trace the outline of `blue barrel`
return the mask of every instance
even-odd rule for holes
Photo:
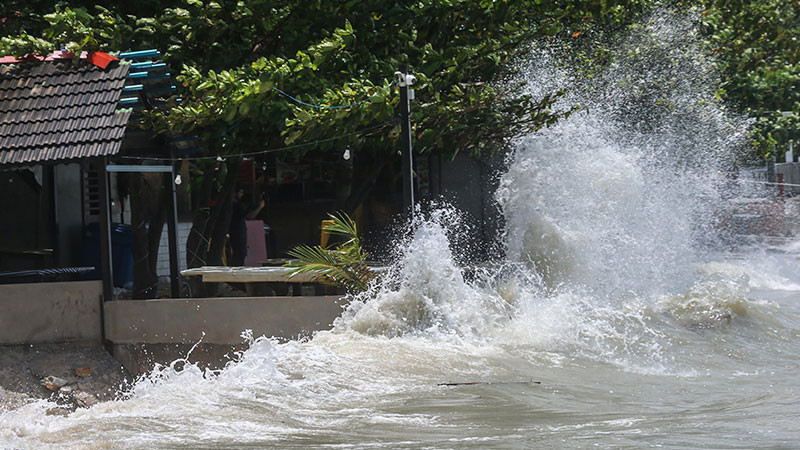
[[[111,228],[111,241],[113,273],[113,286],[131,288],[133,280],[132,230],[130,225],[114,223]],[[100,246],[100,228],[98,223],[94,222],[87,225],[84,229],[83,237],[82,264],[95,267],[95,270],[86,275],[91,279],[100,279],[102,275],[102,270]]]

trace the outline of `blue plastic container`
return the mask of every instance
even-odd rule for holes
[[[113,275],[113,286],[118,287],[131,288],[133,280],[132,230],[130,225],[114,223],[111,228],[111,238]],[[96,267],[93,271],[86,276],[91,279],[100,279],[102,275],[102,270],[100,246],[100,228],[97,222],[88,224],[84,229],[83,238],[82,265]]]

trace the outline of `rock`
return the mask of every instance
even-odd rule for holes
[[[55,407],[47,410],[46,413],[47,416],[52,416],[56,415],[65,416],[69,415],[71,411],[69,409],[60,407]]]
[[[81,367],[79,368],[75,368],[74,371],[75,375],[79,377],[86,377],[90,375],[93,368],[89,367]]]
[[[98,402],[113,400],[116,396],[120,386],[128,386],[129,376],[116,360],[103,347],[72,344],[38,344],[34,345],[0,345],[0,410],[16,408],[35,399],[46,399],[57,402],[61,406],[74,405],[73,395],[77,390],[93,394]],[[10,397],[11,391],[25,397],[19,399]],[[89,376],[79,376],[86,372],[79,369],[89,368]],[[67,385],[73,392],[62,391]],[[58,378],[65,381],[58,381],[49,377]],[[4,427],[0,418],[0,430]]]
[[[77,406],[85,408],[88,408],[98,403],[98,399],[93,395],[89,393],[81,391],[76,391],[73,396],[74,401]]]
[[[52,391],[56,391],[67,384],[67,380],[58,377],[52,376],[47,376],[40,381],[41,385]]]

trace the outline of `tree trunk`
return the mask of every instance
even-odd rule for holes
[[[168,195],[170,194],[168,183],[172,182],[171,177],[167,174],[163,174],[160,181],[157,185],[157,194],[152,196],[156,199],[156,204],[151,215],[148,231],[148,253],[149,265],[154,276],[157,277],[157,270],[158,252],[165,223],[166,223],[169,201]]]
[[[208,174],[203,177],[201,188],[193,191],[192,199],[194,208],[193,223],[186,245],[187,257],[187,267],[192,268],[208,265],[220,265],[222,261],[222,255],[224,251],[225,239],[230,221],[230,209],[232,205],[232,199],[238,176],[240,161],[236,160],[227,163],[227,174],[219,192],[214,193],[214,174]],[[204,284],[195,277],[190,277],[192,283],[190,287],[192,296],[212,296],[216,290],[213,285]],[[212,198],[216,200],[211,207]]]
[[[224,250],[232,212],[232,201],[236,186],[240,164],[241,161],[239,160],[228,163],[228,171],[221,190],[218,195],[216,203],[211,211],[210,226],[206,229],[210,232],[207,235],[211,243],[208,253],[208,260],[213,265],[221,265]]]
[[[187,240],[186,248],[187,256],[187,268],[194,268],[206,265],[206,257],[208,249],[208,242],[206,237],[206,229],[210,216],[211,207],[210,204],[213,194],[214,180],[212,175],[208,175],[203,178],[200,188],[193,190],[192,194],[193,212],[193,221],[191,230]]]

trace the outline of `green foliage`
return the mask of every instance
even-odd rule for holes
[[[96,50],[117,51],[121,45],[127,42],[131,29],[121,16],[101,6],[95,6],[95,15],[90,14],[84,7],[72,7],[56,5],[54,11],[42,16],[47,25],[41,28],[40,37],[31,36],[25,29],[18,30],[17,34],[0,37],[0,54],[13,55],[19,57],[32,53],[47,54],[55,50],[65,49],[78,55],[82,51],[92,51]]]
[[[562,115],[550,109],[557,92],[537,100],[523,94],[521,85],[499,88],[492,83],[504,73],[506,65],[534,38],[591,36],[593,31],[615,27],[639,13],[647,1],[608,2],[586,1],[565,4],[547,1],[468,1],[434,0],[412,3],[389,0],[368,0],[358,4],[330,2],[302,3],[282,2],[279,7],[271,3],[239,2],[227,12],[192,3],[191,26],[176,12],[168,10],[154,23],[154,34],[165,33],[186,44],[169,51],[166,58],[184,63],[181,75],[184,103],[168,112],[151,118],[153,124],[174,131],[200,130],[215,152],[227,153],[244,147],[293,145],[347,134],[391,120],[396,114],[398,97],[395,91],[349,109],[321,110],[297,105],[274,91],[274,86],[310,103],[329,106],[348,105],[385,89],[401,63],[408,63],[419,80],[412,109],[416,151],[442,150],[451,156],[463,150],[474,152],[502,149],[515,134],[550,125]],[[300,147],[295,152],[324,151],[348,146],[355,150],[380,151],[389,156],[399,144],[399,125],[368,137],[356,135],[314,147]],[[231,42],[219,60],[237,60],[236,64],[208,61],[202,56],[186,57],[199,30],[215,35],[215,42]],[[250,45],[235,40],[252,35]],[[228,24],[235,18],[237,28],[234,35]],[[244,124],[228,133],[231,124]],[[254,13],[269,10],[270,14]]]
[[[190,177],[189,181],[186,185],[187,192],[191,192],[201,188],[204,182],[204,177],[212,177],[213,181],[211,182],[214,192],[222,191],[224,181],[228,174],[228,164],[219,160],[197,160],[190,169]]]
[[[21,57],[27,54],[40,53],[45,53],[47,48],[53,48],[50,42],[41,38],[37,38],[26,33],[27,32],[23,32],[18,35],[10,37],[6,36],[0,38],[0,53],[17,57]]]
[[[286,267],[293,267],[290,277],[302,273],[318,274],[318,281],[328,284],[343,287],[351,292],[358,292],[366,290],[370,282],[376,274],[366,265],[368,254],[362,249],[355,222],[345,212],[338,215],[329,215],[333,222],[323,228],[333,235],[343,236],[346,240],[332,248],[302,245],[296,247],[288,253],[292,257],[298,260],[286,263]]]
[[[19,20],[1,49],[15,54],[66,47],[74,50],[101,49],[159,48],[179,80],[183,103],[165,112],[153,112],[142,122],[145,127],[162,131],[199,133],[211,154],[231,154],[247,149],[284,146],[347,134],[394,119],[398,98],[394,91],[347,110],[315,110],[299,106],[273,91],[275,86],[308,102],[323,105],[350,104],[386,88],[401,63],[407,63],[419,79],[413,111],[417,151],[441,150],[451,155],[463,150],[475,152],[501,149],[513,134],[549,125],[561,116],[549,108],[556,93],[539,100],[524,95],[521,86],[499,88],[492,83],[504,73],[506,65],[534,39],[573,37],[575,42],[589,42],[604,30],[614,29],[639,14],[651,0],[603,1],[508,0],[498,1],[428,0],[410,3],[394,0],[367,0],[355,2],[244,0],[233,2],[194,0],[143,0],[140,9],[119,5],[113,10],[98,8],[92,16],[79,0],[60,2],[50,14],[47,3],[13,1]],[[393,155],[398,145],[398,127],[367,137],[358,135],[319,146],[298,148],[297,153],[338,149],[343,146]],[[46,25],[36,19],[45,16]]]
[[[753,129],[755,149],[762,155],[769,155],[774,144],[800,140],[800,122],[796,119],[800,114],[800,41],[800,2],[785,0],[700,0],[693,3],[701,7],[702,27],[707,40],[707,46],[717,58],[725,79],[722,87],[723,97],[757,120]],[[794,112],[795,117],[784,117],[781,112]]]

